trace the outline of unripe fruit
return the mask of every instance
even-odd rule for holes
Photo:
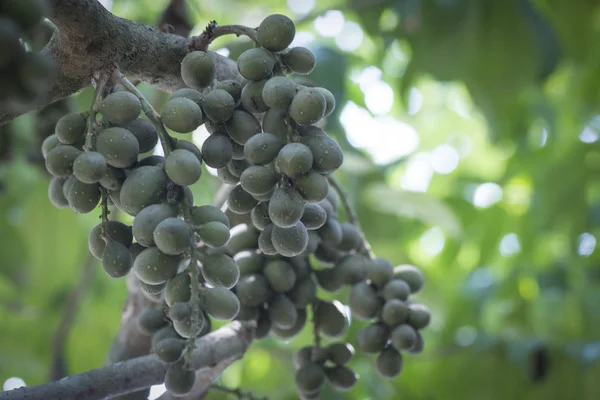
[[[52,134],[52,135],[47,136],[42,143],[41,148],[42,154],[44,159],[46,159],[49,151],[51,150],[60,144],[60,142],[56,134]]]
[[[313,155],[313,169],[317,172],[324,174],[328,174],[338,169],[343,164],[343,151],[337,143],[327,135],[317,135],[315,136],[309,136],[301,138],[301,143],[309,147]]]
[[[403,301],[407,300],[410,294],[410,288],[406,282],[402,280],[397,279],[393,279],[386,283],[383,289],[383,296],[385,300],[398,299]]]
[[[251,194],[244,190],[242,186],[238,185],[233,188],[230,192],[228,196],[227,204],[229,209],[234,213],[239,214],[246,214],[252,211],[252,209],[259,203]]]
[[[178,255],[190,248],[192,237],[192,232],[190,226],[184,221],[178,218],[171,218],[173,217],[162,220],[156,227],[153,234],[155,244],[162,253],[169,255]]]
[[[393,327],[401,324],[406,322],[409,316],[409,308],[406,303],[398,299],[389,299],[384,305],[382,309],[381,318],[387,325]]]
[[[166,194],[167,177],[162,168],[154,166],[144,166],[136,169],[128,175],[121,188],[120,193],[120,200],[122,208],[130,215],[135,215],[147,206],[161,202]]]
[[[339,337],[345,332],[348,326],[348,322],[341,303],[337,301],[329,302],[321,301],[316,310],[315,320],[320,331],[327,336],[332,337]]]
[[[393,275],[395,279],[399,279],[405,281],[409,285],[412,294],[419,292],[423,286],[424,282],[423,274],[420,269],[414,266],[410,265],[400,265],[395,267],[393,271]]]
[[[116,241],[109,241],[103,253],[102,262],[103,267],[109,276],[115,278],[122,277],[128,274],[133,264],[133,260],[130,252],[128,248],[122,244]]]
[[[236,294],[240,301],[241,305],[251,307],[259,306],[267,301],[270,297],[272,292],[265,278],[260,273],[241,277],[236,287]]]
[[[76,180],[69,189],[67,197],[70,206],[75,212],[84,214],[93,211],[100,201],[101,195],[98,184],[87,184]]]
[[[235,110],[229,120],[225,122],[225,128],[230,137],[236,142],[241,145],[243,145],[253,136],[261,132],[261,127],[259,121],[251,114],[242,110]]]
[[[326,117],[332,114],[335,108],[335,104],[336,104],[335,98],[332,93],[328,90],[324,88],[320,87],[316,87],[315,89],[319,91],[324,97],[326,101],[326,106],[325,110],[324,117]]]
[[[306,88],[299,91],[294,97],[289,107],[288,111],[293,120],[300,125],[310,125],[316,123],[324,116],[326,109],[326,100],[322,93],[313,88]]]
[[[305,204],[304,210],[301,218],[301,222],[306,226],[307,230],[315,230],[321,228],[325,223],[327,219],[327,215],[324,209],[318,204]]]
[[[256,81],[247,83],[242,90],[241,99],[241,103],[243,108],[247,111],[255,114],[258,113],[262,113],[268,110],[268,107],[264,101],[262,95],[264,87],[267,81],[265,80]]]
[[[128,226],[119,221],[111,220],[105,223],[105,235],[109,241],[116,241],[128,248],[132,243],[132,234],[131,227]],[[106,242],[102,237],[102,224],[99,224],[93,228],[88,237],[88,247],[91,254],[96,258],[101,260],[106,246]]]
[[[283,61],[291,71],[301,74],[308,74],[313,71],[316,65],[316,59],[313,53],[308,49],[304,47],[294,47],[283,53],[281,56]]]
[[[322,389],[325,383],[325,373],[323,369],[320,365],[312,363],[308,363],[300,368],[296,373],[295,378],[296,385],[301,392],[307,393],[311,393],[319,391]]]
[[[356,339],[357,348],[362,352],[366,354],[372,354],[377,353],[383,350],[388,340],[390,334],[388,328],[382,324],[375,323],[365,327],[358,332]]]
[[[274,135],[267,133],[260,133],[250,138],[245,144],[244,149],[244,154],[247,161],[252,164],[259,165],[265,165],[271,163],[277,156],[286,143],[284,140]]]
[[[372,283],[380,287],[384,287],[392,278],[393,274],[393,267],[391,263],[387,259],[381,258],[378,258],[371,260],[367,269],[367,279],[371,280]]]
[[[87,121],[83,114],[79,113],[69,113],[59,119],[55,127],[55,133],[60,143],[67,144],[74,144],[84,136],[86,132],[86,127]]]
[[[286,49],[293,40],[296,32],[294,22],[288,17],[281,14],[272,14],[265,18],[261,23],[257,29],[257,38],[259,43],[266,49],[273,52],[277,52]]]
[[[175,183],[182,186],[187,186],[197,182],[201,175],[202,171],[202,167],[201,163],[195,155],[187,150],[178,149],[171,152],[165,159],[165,170],[169,178]]]
[[[268,262],[264,268],[263,273],[272,288],[275,292],[284,293],[292,289],[296,281],[296,275],[291,265],[287,262],[283,260],[273,260]]]
[[[417,341],[417,333],[415,329],[411,326],[407,324],[402,324],[393,329],[390,339],[394,348],[398,351],[411,349],[415,345]]]
[[[422,329],[428,326],[431,318],[431,314],[429,308],[422,304],[417,303],[413,303],[408,306],[408,323],[416,329]]]
[[[215,221],[214,222],[210,222],[200,226],[196,230],[201,239],[207,246],[215,248],[221,247],[227,244],[230,237],[230,232],[229,227],[221,222]]]
[[[158,224],[165,219],[177,216],[177,210],[173,207],[166,204],[153,204],[145,208],[137,214],[133,221],[132,228],[132,232],[137,242],[144,246],[154,246],[154,232]]]
[[[199,91],[192,88],[181,88],[172,93],[169,100],[182,97],[191,100],[197,104],[198,106],[202,107],[202,103],[203,99],[202,93]]]
[[[224,224],[229,227],[229,221],[227,217],[224,212],[217,207],[210,205],[203,205],[201,206],[194,206],[191,211],[191,217],[192,221],[195,226],[200,226],[207,223],[212,222],[220,222]]]
[[[90,184],[98,182],[103,178],[107,170],[107,165],[104,156],[97,152],[90,151],[88,152],[84,152],[75,159],[73,166],[73,173],[79,181]]]
[[[133,266],[133,270],[137,278],[146,283],[151,284],[160,284],[167,281],[175,275],[181,258],[178,256],[167,255],[163,253],[156,247],[150,247],[140,253],[135,260]]]
[[[294,186],[307,202],[317,203],[325,199],[329,190],[329,184],[326,178],[321,174],[311,171],[305,176],[294,179]],[[312,152],[311,154],[311,160],[312,158]],[[356,247],[352,247],[353,250]]]
[[[328,382],[338,391],[348,391],[356,384],[358,377],[352,370],[347,367],[343,366],[337,366],[332,368],[327,368],[325,369]]]
[[[300,143],[287,143],[280,151],[276,159],[276,165],[279,170],[290,178],[295,178],[304,175],[311,169],[313,162],[313,156],[311,150],[306,146]]]
[[[291,302],[284,294],[279,294],[270,299],[267,311],[272,324],[282,329],[291,329],[297,321],[298,316],[296,308],[293,302]]]
[[[286,257],[293,257],[302,253],[306,248],[308,244],[308,233],[302,222],[298,221],[296,224],[290,227],[282,227],[274,225],[271,238],[274,247],[277,252],[278,253]]]
[[[210,316],[218,320],[231,320],[237,315],[240,309],[240,302],[237,296],[224,287],[220,286],[221,287],[205,288],[200,288],[200,297],[203,307]]]
[[[365,282],[361,282],[354,285],[351,290],[350,295],[349,304],[355,317],[362,320],[369,320],[377,316],[383,306],[383,301],[369,284]]]
[[[74,161],[82,152],[74,147],[69,145],[65,145],[59,144],[48,152],[45,162],[46,169],[53,175],[57,177],[67,177],[72,174]]]
[[[304,210],[304,201],[301,195],[292,187],[280,187],[275,190],[269,203],[269,215],[274,224],[280,227],[287,228],[295,226],[297,222],[299,222]]]
[[[382,351],[379,355],[376,360],[376,367],[378,372],[385,378],[391,378],[395,377],[401,373],[403,366],[403,359],[401,354],[392,347],[388,347]]]
[[[103,99],[99,111],[105,119],[114,124],[124,124],[135,120],[141,112],[141,104],[139,99],[134,95],[126,91],[122,91],[110,94]]]
[[[228,92],[222,89],[214,89],[205,96],[202,103],[202,109],[207,117],[214,122],[224,122],[230,118],[235,107],[235,100]]]
[[[220,286],[230,290],[238,281],[240,276],[239,268],[232,258],[224,254],[212,254],[206,256],[202,261],[202,274],[207,283],[214,287]]]
[[[329,344],[327,348],[328,354],[328,359],[336,365],[343,365],[349,362],[353,358],[355,351],[353,347],[348,343],[337,342]]]
[[[243,171],[240,177],[240,183],[243,189],[247,192],[254,195],[258,195],[270,193],[275,187],[281,176],[275,172],[272,168],[258,165],[253,165]]]
[[[151,122],[140,118],[138,118],[123,126],[128,130],[135,136],[138,141],[139,147],[139,153],[145,153],[153,150],[158,142],[158,134],[154,126]]]
[[[271,53],[263,48],[252,48],[242,53],[237,60],[238,70],[243,77],[252,81],[259,81],[268,78],[272,72],[275,65],[275,59]]]
[[[150,335],[158,331],[167,324],[167,321],[164,314],[163,310],[158,308],[144,308],[140,314],[137,320],[137,324],[140,329],[143,332]]]
[[[287,109],[291,103],[296,93],[297,89],[296,85],[294,82],[283,76],[275,76],[266,81],[262,91],[262,97],[265,104],[270,108],[274,108]]]
[[[269,202],[267,200],[266,202],[262,202],[257,205],[253,209],[251,213],[251,217],[253,225],[260,231],[264,230],[266,226],[272,224],[272,222],[269,216],[268,211]]]
[[[117,168],[127,168],[135,163],[139,154],[139,143],[135,136],[129,131],[123,128],[117,127],[113,127],[102,130],[98,135],[96,143],[96,150],[105,157],[107,164]]]
[[[202,153],[204,162],[209,166],[213,168],[221,168],[226,166],[231,160],[233,156],[233,147],[228,137],[223,134],[215,133],[208,137],[204,142],[202,146]]]
[[[164,105],[161,117],[165,126],[174,131],[180,133],[189,133],[201,125],[203,116],[201,108],[194,102],[186,98],[181,97],[179,98],[171,99]]]
[[[237,105],[238,101],[239,102],[241,94],[242,88],[241,84],[234,80],[223,80],[225,81],[220,81],[215,85],[215,89],[221,89],[227,91],[231,95]]]
[[[182,360],[177,363],[170,365],[166,372],[164,384],[168,392],[176,396],[183,396],[189,393],[192,389],[194,385],[196,377],[196,374],[194,370],[186,369]]]
[[[173,363],[179,360],[182,355],[186,345],[186,341],[184,340],[172,338],[168,338],[158,342],[156,346],[155,351],[158,357],[163,361],[169,363]]]
[[[211,85],[215,78],[216,72],[214,62],[208,53],[201,51],[194,51],[187,54],[182,61],[181,68],[181,75],[184,82],[190,87],[196,89],[202,89]]]
[[[68,201],[63,193],[63,185],[67,178],[58,177],[54,177],[51,181],[48,188],[48,195],[49,199],[53,205],[57,208],[63,208],[68,207]]]

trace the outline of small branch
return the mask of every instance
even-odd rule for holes
[[[256,29],[240,25],[229,25],[217,26],[216,21],[211,21],[200,35],[191,38],[190,46],[190,50],[198,50],[207,51],[209,46],[216,38],[227,35],[246,36],[255,42],[258,42]]]
[[[67,400],[84,399],[89,400],[102,399],[137,391],[163,382],[168,365],[153,355],[145,356],[68,377],[52,383],[20,388],[10,391],[0,393],[0,399],[58,399]],[[242,357],[253,339],[253,329],[247,325],[237,322],[233,322],[197,340],[192,366],[196,369],[211,368],[218,365],[220,361],[228,359],[233,361]]]
[[[78,313],[82,300],[87,293],[94,276],[97,265],[97,259],[89,252],[83,264],[79,277],[68,297],[65,304],[60,322],[53,336],[52,344],[52,364],[50,374],[50,379],[55,380],[60,379],[66,375],[64,364],[64,350],[71,329]]]
[[[225,393],[230,394],[236,397],[241,400],[247,399],[248,400],[268,400],[268,397],[260,397],[254,396],[253,392],[247,391],[243,391],[238,388],[229,388],[225,386],[217,384],[212,384],[210,388],[212,390],[216,390]]]
[[[105,86],[107,82],[108,78],[108,74],[104,73],[100,73],[100,76],[96,82],[96,86],[93,99],[92,104],[89,111],[87,122],[87,128],[86,139],[84,147],[86,151],[92,151],[95,147],[95,136],[97,127],[97,123],[96,116],[98,111],[99,111]]]
[[[370,244],[367,239],[359,223],[357,215],[353,207],[350,202],[347,194],[336,179],[332,176],[329,176],[327,179],[339,196],[345,211],[348,222],[354,225],[357,229],[361,238],[363,249],[362,249],[365,254],[369,256],[369,258],[374,259],[375,255]]]

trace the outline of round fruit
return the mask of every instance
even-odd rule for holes
[[[216,72],[214,62],[210,55],[203,51],[194,51],[187,54],[182,61],[181,68],[181,76],[186,85],[195,89],[202,89],[211,85],[215,78]]]
[[[430,322],[431,318],[431,314],[429,308],[422,304],[417,303],[413,303],[408,306],[408,323],[416,329],[422,329],[428,326]]]
[[[156,285],[150,285],[145,283],[138,280],[139,281],[137,281],[144,295],[153,296],[160,298],[160,296],[164,290],[166,285],[165,283]],[[144,250],[142,249],[141,248],[140,252]],[[133,259],[133,255],[132,253],[132,257]]]
[[[302,137],[301,142],[311,149],[313,157],[313,169],[317,172],[325,174],[329,174],[339,168],[343,162],[343,152],[339,145],[327,135],[318,135],[314,136]]]
[[[175,217],[177,216],[177,210],[173,207],[166,204],[153,204],[145,208],[136,215],[133,221],[132,228],[132,232],[137,242],[147,247],[155,245],[154,238],[154,232],[158,224],[165,219]]]
[[[175,302],[169,309],[169,318],[175,321],[183,321],[191,316],[191,307],[189,303],[185,302]]]
[[[123,169],[117,168],[108,165],[105,173],[98,183],[103,187],[108,190],[115,191],[120,189],[125,178],[125,172]]]
[[[302,222],[298,221],[294,226],[284,228],[276,225],[274,225],[271,238],[274,247],[278,253],[286,257],[293,257],[299,255],[307,248],[308,242],[308,233]]]
[[[363,255],[358,253],[346,257],[337,264],[335,268],[337,280],[338,280],[344,284],[351,285],[361,282],[365,277],[368,259]]]
[[[409,316],[409,308],[406,303],[401,300],[395,299],[389,299],[384,305],[382,309],[381,318],[388,326],[394,326],[399,325],[406,322]]]
[[[270,51],[275,52],[281,51],[287,48],[294,39],[296,30],[293,21],[287,16],[280,14],[272,14],[263,20],[257,29],[257,39],[261,46]]]
[[[296,275],[291,265],[284,260],[272,260],[265,265],[263,273],[272,288],[275,292],[284,293],[289,291],[294,285],[296,281]]]
[[[279,170],[290,178],[295,178],[304,175],[312,168],[313,158],[311,150],[301,143],[289,143],[280,150],[276,159],[276,165]]]
[[[423,351],[424,347],[424,342],[422,337],[420,333],[417,331],[417,340],[415,344],[412,348],[405,350],[410,354],[419,354]]]
[[[234,80],[223,80],[225,81],[220,81],[215,85],[215,89],[221,89],[227,91],[231,95],[235,102],[237,104],[240,99],[242,87],[240,83]]]
[[[155,244],[162,253],[169,255],[178,255],[189,249],[192,241],[192,232],[190,226],[184,221],[178,218],[169,217],[163,220],[156,226],[153,235]]]
[[[271,296],[271,290],[266,279],[261,274],[254,274],[242,277],[241,277],[236,286],[236,294],[243,306],[253,307],[258,306],[266,302]]]
[[[280,187],[275,190],[269,203],[269,216],[275,225],[281,227],[293,227],[299,222],[304,210],[304,201],[301,195],[292,187]]]
[[[292,133],[292,128],[290,125],[290,121],[287,112],[287,108],[283,109],[271,108],[263,116],[262,123],[263,131],[271,134],[279,138],[286,143],[288,139],[288,134]]]
[[[362,320],[369,320],[376,317],[379,313],[383,306],[383,301],[369,284],[365,282],[361,282],[354,285],[351,290],[350,295],[349,304],[354,316]]]
[[[101,194],[98,184],[87,184],[76,180],[71,186],[68,192],[67,198],[69,205],[75,212],[84,214],[90,212],[95,209],[99,202],[100,202]]]
[[[177,149],[186,150],[194,154],[201,163],[202,160],[202,154],[198,147],[193,143],[189,141],[181,139],[175,139],[175,145],[174,150]]]
[[[319,234],[324,244],[336,247],[341,243],[343,235],[341,224],[335,219],[329,218],[323,226],[317,231]]]
[[[171,152],[165,159],[165,170],[169,178],[175,183],[182,186],[186,186],[191,185],[196,182],[200,178],[202,171],[202,167],[201,163],[195,155],[187,150],[178,149]]]
[[[304,47],[294,47],[283,53],[281,56],[283,61],[290,70],[296,73],[303,74],[308,74],[313,71],[316,65],[316,59],[313,53],[308,48]]]
[[[106,161],[103,155],[97,152],[87,151],[80,154],[75,160],[73,166],[73,173],[79,181],[90,184],[98,182],[103,178],[106,173],[107,169]]]
[[[353,346],[348,343],[338,342],[329,344],[327,348],[328,354],[328,359],[336,365],[343,365],[349,362],[353,357],[355,353]]]
[[[202,109],[207,117],[214,122],[224,122],[230,118],[235,107],[235,100],[228,92],[222,89],[214,89],[205,96],[202,103]]]
[[[241,96],[241,104],[244,109],[249,112],[254,113],[262,113],[268,110],[268,106],[266,104],[263,99],[262,93],[265,85],[267,81],[265,80],[250,82],[244,86]]]
[[[384,324],[375,323],[365,327],[358,332],[356,338],[356,343],[359,350],[366,354],[373,354],[382,351],[387,343],[390,334],[388,329]]]
[[[69,113],[59,119],[55,127],[55,133],[60,143],[67,144],[74,144],[79,140],[83,138],[86,132],[86,127],[87,121],[83,114],[79,113]]]
[[[48,188],[48,196],[52,204],[57,208],[64,208],[69,206],[68,201],[64,195],[63,190],[63,185],[66,180],[65,178],[58,177],[54,177],[51,181]]]
[[[393,275],[395,279],[399,279],[405,281],[409,285],[412,294],[419,292],[422,288],[424,283],[424,279],[423,274],[420,269],[412,265],[400,265],[395,267],[393,271]]]
[[[260,233],[258,240],[258,248],[266,255],[274,255],[279,254],[273,244],[272,237],[273,230],[275,226],[271,224],[265,227]]]
[[[276,61],[272,54],[264,48],[253,48],[243,52],[237,60],[238,70],[243,77],[252,81],[259,81],[268,78],[272,72]]]
[[[132,243],[132,234],[131,227],[128,226],[119,221],[113,221],[108,221],[105,225],[105,235],[109,241],[116,241],[127,247],[129,247]],[[99,224],[93,228],[88,237],[88,247],[93,256],[101,260],[106,246],[106,242],[102,237],[102,224]]]
[[[104,269],[108,275],[114,278],[122,277],[128,274],[133,264],[133,260],[130,252],[128,248],[122,244],[116,241],[108,241],[102,257],[102,264]]]
[[[226,245],[230,237],[230,231],[228,226],[218,221],[213,221],[200,226],[195,230],[205,244],[210,247],[217,248]]]
[[[200,226],[212,222],[220,222],[224,224],[229,227],[229,222],[228,218],[223,211],[221,211],[218,207],[210,205],[204,205],[200,206],[194,206],[191,211],[191,220],[195,226]]]
[[[310,204],[305,204],[305,205],[301,221],[305,226],[309,230],[315,230],[321,228],[325,223],[327,219],[327,215],[324,209],[318,204]]]
[[[315,300],[317,291],[317,287],[315,283],[311,277],[307,277],[301,280],[297,279],[295,284],[286,294],[289,298],[296,306],[296,307],[301,309],[304,308],[313,301]]]
[[[183,97],[171,99],[164,105],[161,117],[165,126],[174,131],[180,133],[189,133],[201,125],[203,116],[201,108],[193,101]]]
[[[274,108],[287,109],[291,103],[296,93],[297,88],[294,82],[283,76],[276,76],[269,79],[265,84],[262,91],[262,97],[265,104],[270,108]]]
[[[136,137],[129,130],[119,127],[113,127],[102,130],[98,135],[96,143],[97,151],[105,157],[106,163],[114,167],[121,168],[126,168],[134,164],[137,160],[139,153],[139,143]]]
[[[243,145],[252,137],[262,131],[259,121],[251,114],[242,110],[235,110],[229,120],[225,122],[225,128],[230,137],[238,144]]]
[[[180,256],[167,255],[163,253],[156,247],[150,247],[140,253],[134,261],[133,268],[136,277],[147,284],[161,284],[176,275],[180,260]]]
[[[362,244],[362,239],[360,233],[358,229],[355,225],[345,222],[340,224],[341,229],[342,233],[342,240],[337,246],[338,250],[347,251],[358,250]],[[370,262],[367,271],[373,264],[377,264],[374,262]],[[320,176],[322,175],[316,174]]]
[[[326,108],[325,112],[324,117],[331,115],[335,108],[336,101],[335,98],[332,93],[328,90],[324,88],[320,87],[316,87],[315,89],[319,91],[324,97],[326,101]]]
[[[289,114],[295,122],[301,125],[310,125],[316,123],[324,116],[326,109],[326,100],[322,93],[314,88],[306,88],[300,90],[294,97],[288,109]]]
[[[316,310],[315,320],[319,330],[328,337],[337,337],[343,334],[348,327],[348,323],[346,316],[342,310],[344,305],[337,301],[329,302],[321,301]]]
[[[184,340],[172,338],[169,338],[159,341],[156,346],[155,351],[158,357],[163,361],[169,363],[174,363],[180,359],[186,346],[186,341]]]
[[[145,308],[140,314],[137,320],[138,327],[146,334],[150,335],[158,331],[167,324],[163,310],[158,308]]]
[[[141,114],[141,104],[139,99],[134,95],[126,91],[118,91],[120,92],[112,93],[105,97],[101,104],[99,111],[105,119],[114,124],[124,124],[134,120]]]
[[[410,294],[410,288],[406,282],[402,280],[397,279],[393,279],[386,283],[383,289],[383,296],[385,300],[398,299],[403,301],[407,300]]]
[[[245,143],[244,150],[244,154],[247,161],[252,164],[259,165],[265,165],[271,163],[276,158],[280,151],[285,145],[285,141],[278,137],[269,133],[261,133],[252,137]]]
[[[218,320],[230,320],[235,318],[240,309],[240,301],[237,296],[224,287],[220,286],[219,287],[207,288],[201,288],[200,295],[203,305],[203,307],[210,316]]]
[[[401,373],[403,366],[403,359],[401,354],[392,347],[388,347],[382,351],[379,355],[376,360],[376,367],[378,372],[385,378],[391,378],[395,377]]]
[[[41,147],[43,158],[46,159],[49,151],[51,150],[60,144],[59,140],[56,134],[52,134],[52,135],[47,136],[42,143]]]
[[[341,289],[343,285],[337,278],[335,268],[326,268],[324,269],[315,271],[315,276],[320,287],[324,290],[328,292],[336,292]]]
[[[180,302],[188,302],[191,297],[191,290],[190,286],[191,280],[189,274],[185,272],[181,272],[169,279],[166,285],[165,292],[165,303],[171,308],[175,303]]]
[[[180,97],[186,98],[195,102],[198,106],[202,106],[203,97],[200,91],[190,88],[181,88],[172,93],[169,99],[182,98]]]
[[[244,160],[237,160],[233,159],[230,163],[228,163],[227,167],[231,173],[235,176],[239,178],[244,170],[249,167],[249,164]]]
[[[338,366],[331,368],[327,368],[325,369],[328,382],[338,391],[347,391],[351,389],[356,383],[358,378],[356,374],[350,369],[344,366]]]
[[[393,267],[391,263],[387,259],[381,258],[377,258],[370,261],[367,270],[367,274],[366,278],[370,280],[374,284],[380,287],[382,287],[388,283],[392,279],[393,273]]]
[[[233,152],[233,147],[228,137],[222,134],[215,133],[208,137],[204,142],[202,146],[202,153],[204,162],[209,166],[215,168],[220,168],[224,167],[232,160]]]
[[[229,289],[233,287],[238,282],[240,275],[239,268],[232,258],[227,255],[218,253],[206,256],[202,261],[202,274],[207,283],[214,287],[220,286]]]
[[[324,387],[325,381],[325,374],[324,370],[320,365],[312,363],[308,363],[296,371],[295,380],[296,385],[301,392],[307,393],[311,393],[319,391]]]
[[[234,260],[238,266],[241,276],[245,276],[253,274],[258,273],[263,270],[264,261],[264,257],[259,253],[255,251],[243,251],[234,255]]]
[[[325,199],[329,190],[329,185],[327,180],[325,177],[318,173],[311,171],[306,176],[298,178],[294,180],[294,186],[300,193],[307,202],[317,203]],[[312,152],[311,157],[312,159]]]
[[[253,225],[259,230],[262,231],[268,225],[272,224],[271,220],[268,213],[269,202],[265,201],[260,203],[254,207],[251,213],[251,217]]]
[[[415,329],[411,326],[407,324],[403,324],[398,326],[392,331],[391,336],[391,341],[394,348],[399,351],[403,350],[407,350],[413,348],[417,341],[417,333]]]
[[[138,118],[123,126],[128,130],[135,136],[138,141],[139,147],[139,152],[144,153],[152,151],[158,143],[158,134],[154,125],[150,122],[140,118]]]
[[[291,329],[297,321],[297,311],[295,305],[284,294],[277,294],[268,302],[268,314],[271,321],[272,325],[284,329]]]
[[[196,374],[194,370],[185,368],[182,360],[169,366],[166,373],[164,383],[167,391],[176,396],[183,396],[189,393],[193,388],[196,378]]]
[[[259,203],[251,194],[244,190],[241,185],[237,185],[229,193],[227,202],[229,210],[237,214],[246,214],[252,211],[252,209]]]
[[[159,203],[163,200],[166,194],[167,177],[162,168],[155,166],[144,166],[136,169],[128,175],[123,184],[120,191],[120,200],[122,208],[130,215],[135,215],[149,205]]]
[[[306,315],[306,310],[296,310],[297,317],[295,323],[292,327],[288,328],[282,328],[274,324],[271,329],[272,333],[277,337],[281,339],[288,340],[294,337],[300,333],[303,329],[306,323],[307,316]]]
[[[243,171],[240,177],[240,184],[245,191],[254,195],[259,195],[271,192],[275,187],[280,178],[280,175],[276,173],[273,169],[265,166],[257,165],[252,165]]]
[[[69,145],[59,144],[48,152],[45,162],[46,169],[53,175],[57,177],[67,177],[73,173],[73,165],[75,160],[82,152],[74,147]]]

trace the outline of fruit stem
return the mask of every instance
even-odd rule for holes
[[[119,83],[121,83],[126,89],[128,91],[136,96],[141,101],[142,109],[148,118],[153,124],[157,130],[158,134],[165,156],[167,156],[171,151],[171,143],[169,135],[160,118],[160,116],[143,94],[119,71],[115,70],[114,74]]]
[[[313,332],[313,341],[314,343],[312,355],[314,361],[318,355],[318,351],[321,347],[321,338],[319,333],[319,329],[318,322],[316,317],[319,300],[317,299],[311,303],[312,316]]]
[[[217,38],[223,36],[233,34],[237,36],[247,36],[256,43],[258,42],[256,29],[240,25],[227,25],[217,26],[216,21],[212,21],[200,35],[191,38],[190,41],[189,47],[191,51],[196,50],[206,51],[211,43]]]
[[[192,248],[190,256],[190,262],[186,270],[186,271],[190,276],[190,286],[191,294],[189,303],[191,308],[191,325],[192,335],[190,335],[186,348],[185,360],[187,364],[191,364],[192,360],[193,352],[195,348],[195,340],[201,330],[200,320],[201,306],[199,286],[199,273],[197,265],[198,259],[196,250]]]
[[[234,396],[241,400],[245,399],[250,400],[268,400],[268,397],[257,397],[251,392],[245,392],[238,388],[228,388],[228,387],[213,383],[210,387],[210,389],[220,391]]]
[[[336,179],[332,176],[328,176],[327,178],[330,185],[332,186],[339,196],[346,214],[349,223],[350,223],[356,227],[359,233],[361,239],[362,245],[361,252],[368,256],[370,259],[374,259],[375,255],[370,244],[367,239],[361,227],[360,226],[356,212],[350,202],[347,194]]]
[[[95,147],[95,142],[94,138],[96,133],[97,123],[96,116],[102,101],[102,96],[106,84],[109,78],[108,74],[101,72],[98,79],[94,79],[96,84],[92,103],[89,110],[87,120],[86,138],[84,148],[87,151],[92,151]]]
[[[105,239],[105,241],[107,237],[106,234],[106,226],[109,221],[108,216],[110,212],[108,208],[108,192],[106,188],[100,187],[101,195],[101,227],[102,235]]]

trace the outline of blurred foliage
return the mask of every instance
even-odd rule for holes
[[[308,78],[327,87],[337,96],[338,108],[327,128],[347,151],[346,164],[337,174],[345,185],[376,253],[398,264],[409,263],[422,267],[428,280],[419,300],[432,307],[433,325],[425,331],[426,351],[420,356],[406,357],[402,377],[387,382],[375,374],[372,357],[358,356],[351,365],[362,377],[350,393],[323,392],[324,399],[580,399],[600,399],[600,272],[596,238],[600,233],[600,150],[598,146],[600,91],[600,1],[591,0],[326,0],[317,2],[306,0],[214,1],[188,0],[187,7],[196,35],[209,20],[255,26],[269,13],[282,12],[298,21],[298,42],[314,49],[320,67]],[[17,375],[31,385],[48,380],[52,339],[66,298],[74,285],[87,253],[86,237],[98,218],[54,209],[46,198],[48,178],[40,167],[38,147],[53,113],[49,111],[21,118],[4,130],[0,139],[0,317],[0,382]],[[100,366],[118,326],[126,292],[123,281],[110,279],[99,269],[68,339],[67,365],[71,374]],[[281,399],[295,398],[290,358],[293,351],[311,340],[309,329],[288,344],[269,339],[256,343],[244,359],[227,370],[220,381]],[[156,25],[169,1],[113,0],[112,9],[118,16]],[[219,184],[208,172],[195,187],[196,200],[208,202]],[[214,43],[235,57],[250,44],[242,39],[223,38]],[[88,89],[72,99],[71,108],[87,109],[91,95]],[[159,105],[166,97],[143,84],[142,90]],[[351,342],[362,323],[355,320],[346,337]],[[209,399],[223,398],[221,393],[210,393]]]

